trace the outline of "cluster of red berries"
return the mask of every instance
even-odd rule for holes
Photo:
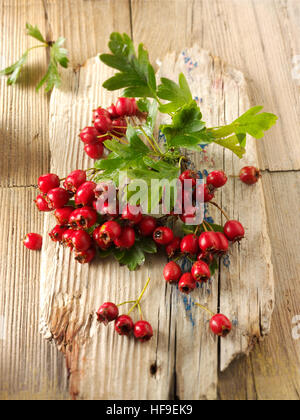
[[[88,126],[81,130],[79,137],[83,142],[85,144],[84,149],[87,155],[91,158],[96,160],[101,158],[104,153],[104,146],[103,142],[115,137],[118,138],[123,137],[126,133],[127,128],[126,115],[128,117],[137,115],[138,109],[135,98],[128,98],[122,97],[117,100],[115,105],[113,104],[106,109],[101,107],[99,107],[93,111],[92,120],[93,126]]]

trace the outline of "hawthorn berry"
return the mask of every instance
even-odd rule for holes
[[[224,171],[217,170],[209,173],[207,177],[207,184],[209,184],[213,186],[215,188],[219,188],[225,185],[227,181],[227,177]]]
[[[166,247],[166,252],[169,258],[172,258],[170,257],[174,256],[175,252],[179,250],[180,248],[181,238],[179,237],[175,237]]]
[[[127,128],[127,124],[124,118],[119,118],[112,121],[112,126],[113,134],[117,137],[121,137],[126,134]]]
[[[229,246],[227,237],[221,232],[216,232],[216,234],[218,238],[219,243],[218,244],[218,254],[223,255],[224,253],[225,255],[228,250],[228,246]]]
[[[55,210],[54,214],[58,223],[59,224],[65,226],[69,224],[69,220],[70,216],[73,212],[74,211],[74,207],[70,206],[66,206],[61,208],[55,209]]]
[[[204,232],[200,234],[199,241],[199,246],[202,251],[208,253],[212,252],[216,252],[218,251],[219,243],[219,239],[215,232],[211,231],[207,231],[209,232]]]
[[[116,111],[119,116],[131,116],[136,114],[137,108],[136,103],[134,98],[131,98],[119,97],[116,103]]]
[[[178,286],[179,290],[183,293],[188,294],[193,291],[196,287],[197,283],[192,276],[192,274],[190,273],[186,273],[182,275],[179,281]]]
[[[87,144],[84,146],[84,150],[88,156],[92,159],[96,160],[100,159],[103,155],[104,151],[104,147],[102,143],[100,142],[94,142],[96,143]]]
[[[75,231],[71,229],[67,229],[63,234],[62,237],[62,241],[61,241],[63,245],[68,247],[72,249],[73,249],[74,245],[73,244],[73,240],[72,242],[73,235]]]
[[[213,254],[204,252],[201,252],[197,257],[197,261],[203,261],[207,263],[209,265],[213,262],[214,256],[213,258]]]
[[[216,314],[211,318],[210,323],[210,328],[214,334],[221,337],[225,337],[230,333],[232,329],[232,325],[230,321],[225,315],[221,314]]]
[[[179,177],[180,180],[183,184],[185,180],[192,180],[192,185],[193,187],[196,186],[197,179],[199,179],[199,174],[198,176],[197,172],[190,170],[185,170]]]
[[[101,133],[106,133],[111,131],[112,129],[112,121],[109,116],[101,115],[95,119],[94,122],[94,127]]]
[[[79,136],[84,143],[89,144],[94,143],[97,141],[98,137],[100,134],[98,130],[94,127],[86,127],[80,132]]]
[[[67,191],[63,188],[58,187],[58,188],[51,189],[51,190],[47,193],[46,200],[49,206],[52,210],[63,207],[68,203],[70,196],[68,191]]]
[[[115,329],[118,334],[127,336],[132,332],[134,328],[134,324],[130,316],[126,315],[120,315],[115,321]]]
[[[89,234],[85,231],[81,229],[79,230],[73,231],[71,238],[72,243],[75,250],[79,252],[86,251],[92,246],[92,240]]]
[[[49,206],[49,205],[45,198],[42,194],[39,194],[34,201],[39,211],[46,212],[48,212],[52,210]]]
[[[96,254],[96,250],[95,247],[92,247],[85,251],[75,251],[75,260],[82,264],[89,263],[93,260]]]
[[[43,240],[41,235],[36,233],[28,233],[23,240],[23,243],[25,247],[31,250],[39,250],[42,248],[42,244]]]
[[[124,208],[122,212],[122,216],[121,216],[123,220],[127,220],[131,222],[133,224],[139,224],[143,217],[142,214],[142,210],[140,206],[136,206],[128,204],[124,207]]]
[[[93,208],[87,206],[80,208],[76,209],[70,214],[69,221],[70,226],[74,229],[80,228],[87,229],[91,227],[96,224],[97,220],[97,214],[96,212]]]
[[[185,209],[183,214],[180,215],[180,219],[185,223],[190,219],[195,218],[196,214],[196,208],[194,207],[189,208],[191,209]]]
[[[38,182],[38,186],[40,190],[43,194],[47,194],[49,190],[56,188],[60,186],[60,180],[58,176],[55,174],[49,173],[39,177]]]
[[[62,242],[63,236],[64,233],[69,229],[64,226],[58,225],[57,225],[50,231],[49,235],[52,241],[57,242]]]
[[[252,185],[258,182],[258,181],[261,176],[259,169],[258,169],[253,166],[246,166],[241,169],[239,175],[240,180],[246,184],[251,185]]]
[[[145,342],[150,340],[151,339],[153,335],[153,331],[152,327],[149,322],[142,320],[140,320],[134,324],[134,336],[141,342]]]
[[[95,198],[95,192],[96,184],[91,181],[87,181],[81,185],[80,186],[77,190],[76,194],[75,195],[75,203],[78,207],[78,205],[86,206],[92,204],[92,203]]]
[[[182,274],[181,268],[180,267],[176,262],[172,261],[168,263],[167,263],[165,267],[164,268],[163,273],[165,280],[169,283],[177,283],[179,280]]]
[[[203,184],[205,185],[200,187],[204,188],[204,202],[208,202],[212,200],[214,197],[214,193],[212,189],[209,184]]]
[[[149,236],[153,236],[152,235],[157,225],[157,222],[155,218],[150,216],[144,216],[138,225],[140,234],[145,237]]]
[[[135,232],[133,228],[126,226],[122,228],[121,235],[117,238],[114,241],[115,246],[118,248],[123,248],[128,249],[132,247],[135,243]]]
[[[155,242],[161,245],[167,245],[171,243],[173,241],[174,237],[173,231],[169,228],[165,226],[160,227],[156,228],[153,234],[153,238]]]
[[[77,189],[85,182],[86,182],[86,171],[80,170],[75,170],[70,173],[66,178],[64,182],[64,188],[69,191],[75,193],[76,193]]]
[[[116,107],[113,103],[111,106],[107,108],[107,110],[111,119],[115,119],[119,117],[118,113],[117,112]]]
[[[204,261],[196,261],[192,267],[191,273],[193,278],[196,282],[207,282],[211,275],[209,267]]]
[[[93,202],[93,206],[96,211],[100,214],[106,216],[108,216],[114,218],[118,216],[119,214],[119,203],[117,200],[113,203],[109,203],[108,200],[103,201],[102,199],[98,199]]]
[[[187,235],[181,240],[180,247],[182,253],[190,254],[193,255],[197,254],[198,250],[199,250],[199,246],[198,241],[199,243],[198,237],[194,234],[190,234],[188,235]]]
[[[93,232],[93,238],[95,242],[99,247],[99,248],[103,250],[107,250],[111,245],[111,243],[108,243],[103,240],[100,232],[101,226],[98,226]]]
[[[118,222],[112,221],[106,221],[100,228],[99,233],[100,237],[103,241],[103,242],[108,244],[112,242],[121,236],[122,232],[122,229]]]
[[[101,116],[105,116],[110,118],[110,114],[109,111],[101,107],[99,107],[94,110],[93,109],[92,118],[92,122],[93,122],[98,118]]]
[[[230,220],[225,223],[224,228],[224,233],[228,240],[233,242],[238,241],[239,241],[244,238],[245,232],[243,225],[238,221],[234,220]]]
[[[110,322],[115,321],[119,314],[119,311],[118,306],[111,302],[106,302],[101,305],[96,314],[97,314],[97,318],[100,323],[104,323],[104,325],[106,325]]]

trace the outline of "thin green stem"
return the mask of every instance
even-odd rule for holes
[[[155,152],[159,152],[160,154],[159,150],[156,149],[155,146],[150,138],[145,131],[142,126],[140,128],[142,132],[151,146],[154,151]]]
[[[46,43],[45,43],[31,47],[27,50],[28,52],[34,49],[40,48],[44,47],[43,48],[49,47],[50,46]]]
[[[126,301],[121,303],[117,305],[118,307],[126,304],[134,303],[137,301],[132,300],[134,301]]]
[[[134,301],[135,303],[129,311],[128,314],[129,315],[139,304],[148,286],[150,281],[150,277],[149,277],[139,297],[136,301]]]
[[[198,303],[196,303],[194,304],[207,312],[211,315],[213,316],[216,314],[210,310],[206,307]]]

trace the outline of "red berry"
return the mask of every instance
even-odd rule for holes
[[[151,324],[146,321],[142,320],[135,323],[134,328],[134,335],[140,342],[144,342],[148,341],[152,338],[153,334],[153,330]]]
[[[40,250],[42,247],[42,242],[43,240],[41,235],[36,233],[28,233],[25,238],[24,237],[23,243],[25,247],[31,250]]]
[[[107,110],[111,119],[115,119],[119,117],[117,116],[119,116],[117,112],[116,107],[113,103],[111,106],[107,108]]]
[[[229,244],[228,245],[228,240],[224,234],[220,232],[216,232],[216,234],[218,237],[219,242],[218,247],[218,254],[222,255],[227,253]]]
[[[208,232],[202,232],[199,238],[199,245],[200,249],[204,252],[216,252],[218,251],[219,243],[219,239],[215,232],[210,231]]]
[[[108,244],[112,242],[121,236],[122,230],[121,226],[117,222],[113,221],[106,221],[100,228],[99,234],[101,239],[103,240],[103,242]]]
[[[97,214],[95,210],[90,207],[86,206],[85,207],[79,208],[75,210],[74,209],[69,218],[69,223],[74,229],[79,228],[87,229],[91,227],[96,224],[97,220]]]
[[[130,100],[132,104],[132,114],[130,115],[136,115],[138,111],[138,108],[137,103],[135,98],[130,98]]]
[[[180,249],[181,238],[179,237],[175,237],[166,247],[166,252],[169,258],[173,257],[176,251]]]
[[[101,226],[98,226],[93,232],[93,238],[94,240],[101,250],[107,250],[111,245],[111,243],[109,243],[105,242],[101,236],[101,231],[100,233]]]
[[[128,249],[132,247],[135,243],[135,231],[130,227],[124,227],[122,230],[121,235],[117,238],[114,241],[115,246],[119,248],[124,248]]]
[[[127,128],[127,124],[124,118],[119,118],[112,121],[112,126],[113,134],[118,137],[121,137],[126,134]]]
[[[52,241],[57,242],[62,242],[63,236],[64,233],[69,229],[64,226],[58,225],[56,225],[51,231],[49,234],[50,237]]]
[[[155,242],[161,245],[167,245],[171,243],[173,241],[174,237],[173,231],[170,228],[164,226],[156,228],[153,234],[153,238]]]
[[[261,176],[260,170],[252,166],[247,166],[243,168],[242,168],[239,175],[240,180],[246,184],[251,185],[256,184],[259,179]]]
[[[214,257],[213,256],[211,253],[201,252],[197,257],[197,261],[203,261],[207,263],[209,266],[213,261]]]
[[[204,187],[204,202],[208,202],[212,200],[214,197],[214,193],[209,185],[205,184],[204,185],[205,186],[201,186],[202,188]]]
[[[100,134],[96,128],[94,127],[86,127],[81,131],[79,136],[84,143],[89,144],[96,142]]]
[[[225,223],[224,228],[224,234],[226,235],[227,239],[233,242],[238,241],[239,241],[244,238],[245,231],[244,228],[240,222],[235,220],[230,220]]]
[[[176,262],[172,261],[168,263],[165,265],[163,273],[165,280],[169,283],[177,283],[179,280],[182,274],[181,268],[180,267]]]
[[[232,329],[232,325],[230,321],[225,315],[221,314],[216,314],[211,318],[210,323],[210,328],[214,334],[221,337],[225,337],[230,333]]]
[[[153,236],[152,235],[157,225],[157,222],[155,218],[150,216],[146,216],[145,215],[139,224],[139,231],[141,235],[145,237],[149,236]]]
[[[69,191],[75,193],[80,186],[85,182],[86,182],[86,171],[80,170],[76,170],[72,172],[66,177],[66,178],[64,182],[64,188]]]
[[[98,109],[93,110],[92,119],[93,122],[98,118],[101,116],[105,116],[110,118],[110,114],[109,114],[108,110],[105,109],[101,107],[96,108]]]
[[[75,231],[71,229],[69,229],[65,231],[62,236],[62,241],[61,241],[63,245],[68,247],[72,249],[73,249],[73,243],[72,241],[73,235]]]
[[[198,261],[196,262],[195,262],[192,268],[191,273],[195,281],[200,282],[207,282],[211,275],[210,270],[207,264],[203,261]]]
[[[104,147],[102,143],[100,142],[95,142],[97,143],[87,144],[84,147],[85,153],[92,159],[96,160],[100,159],[103,155],[104,151]]]
[[[78,231],[73,231],[73,233],[71,239],[74,247],[76,251],[80,252],[81,251],[87,251],[92,245],[92,240],[90,236],[86,231],[82,230],[76,230]]]
[[[197,254],[197,253],[199,249],[198,241],[199,243],[198,237],[194,234],[188,234],[190,235],[186,235],[181,241],[180,248],[182,253],[185,253],[193,255]]]
[[[78,207],[78,205],[86,206],[92,204],[92,203],[95,198],[95,191],[96,185],[95,183],[91,181],[86,181],[88,182],[83,183],[78,189],[75,196],[75,203]]]
[[[94,127],[101,133],[106,133],[111,131],[112,129],[112,122],[109,116],[101,115],[99,117],[94,120]]]
[[[39,177],[38,182],[38,186],[41,192],[45,194],[46,194],[52,189],[56,188],[60,186],[60,180],[58,176],[54,174],[48,173],[50,174],[46,174]]]
[[[191,274],[192,273],[186,273],[182,275],[179,281],[178,287],[181,292],[187,294],[188,294],[193,291],[196,287],[197,283],[193,278]]]
[[[92,203],[97,212],[102,215],[108,216],[113,218],[118,216],[119,214],[119,205],[118,201],[111,203],[108,202],[108,200],[103,201],[102,199],[99,199]]]
[[[127,204],[123,210],[122,213],[122,219],[130,221],[133,224],[138,224],[142,219],[142,210],[140,206],[135,206],[128,204]]]
[[[100,323],[104,323],[106,325],[110,322],[116,320],[119,314],[119,310],[117,306],[114,303],[110,302],[106,302],[101,305],[96,314],[97,314],[97,318]]]
[[[225,185],[227,181],[227,177],[224,171],[220,171],[216,170],[217,171],[212,171],[207,177],[207,184],[209,184],[213,186],[215,188],[219,188]]]
[[[55,209],[63,207],[67,204],[70,198],[70,196],[68,192],[63,188],[58,187],[60,188],[55,188],[51,190],[47,193],[46,201],[47,201],[49,206],[51,209]]]
[[[55,210],[54,214],[59,225],[64,225],[62,226],[68,225],[70,216],[74,210],[74,207],[70,206],[64,206],[66,207],[59,208]]]
[[[185,180],[192,180],[192,186],[194,187],[196,184],[197,179],[199,179],[199,175],[194,171],[190,170],[186,170],[181,174],[179,178],[182,183],[184,183]]]
[[[133,104],[130,98],[121,97],[117,99],[116,106],[116,112],[117,112],[119,116],[128,116],[132,115],[133,111]]]
[[[47,202],[45,198],[42,194],[39,194],[34,201],[39,211],[46,212],[48,212],[52,210]]]
[[[115,321],[115,328],[116,332],[120,335],[124,335],[128,336],[133,330],[134,326],[134,324],[130,316],[126,315],[120,315]]]
[[[89,263],[93,260],[96,254],[96,249],[93,247],[92,247],[87,250],[78,252],[79,251],[75,251],[75,260],[82,264]]]

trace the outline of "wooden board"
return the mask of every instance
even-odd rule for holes
[[[61,350],[65,353],[70,375],[70,391],[73,398],[146,399],[158,399],[171,398],[175,394],[181,399],[216,399],[218,364],[223,371],[237,354],[248,352],[252,347],[253,341],[268,333],[273,306],[273,283],[269,241],[266,230],[266,219],[261,185],[249,189],[231,177],[227,187],[219,196],[226,211],[233,217],[240,218],[247,228],[247,240],[230,250],[230,270],[228,259],[222,263],[219,274],[215,275],[212,284],[190,297],[184,297],[175,289],[167,286],[162,278],[163,257],[153,257],[135,274],[109,261],[102,261],[86,266],[80,266],[73,261],[67,251],[55,246],[46,239],[44,246],[41,273],[41,308],[43,333],[49,339],[54,339]],[[50,104],[50,132],[51,170],[62,175],[78,167],[90,167],[92,162],[83,155],[82,146],[76,136],[79,129],[90,121],[91,110],[99,104],[109,105],[115,96],[101,89],[101,84],[111,73],[96,57],[74,72],[70,70],[65,72],[62,89],[53,91]],[[166,57],[159,71],[169,78],[181,71],[185,72],[202,107],[205,120],[211,126],[232,120],[249,107],[245,81],[241,73],[223,65],[219,59],[211,57],[207,52],[195,47],[181,53],[179,57],[174,53]],[[112,327],[105,328],[97,324],[95,310],[104,301],[111,300],[118,302],[134,297],[141,288],[149,274],[152,280],[144,308],[144,314],[154,327],[155,337],[151,342],[141,346],[115,335]],[[200,169],[223,168],[230,174],[237,173],[240,166],[248,163],[257,164],[256,145],[250,140],[247,158],[240,162],[228,153],[213,147],[195,162]],[[233,334],[227,340],[221,341],[220,355],[218,349],[218,340],[209,333],[206,315],[192,305],[195,299],[217,311],[218,307],[238,324]],[[45,223],[45,238],[54,222],[49,214]],[[220,221],[219,215],[214,211],[209,211],[214,220]],[[249,203],[257,203],[255,213]],[[256,246],[264,251],[260,254],[255,253]]]

